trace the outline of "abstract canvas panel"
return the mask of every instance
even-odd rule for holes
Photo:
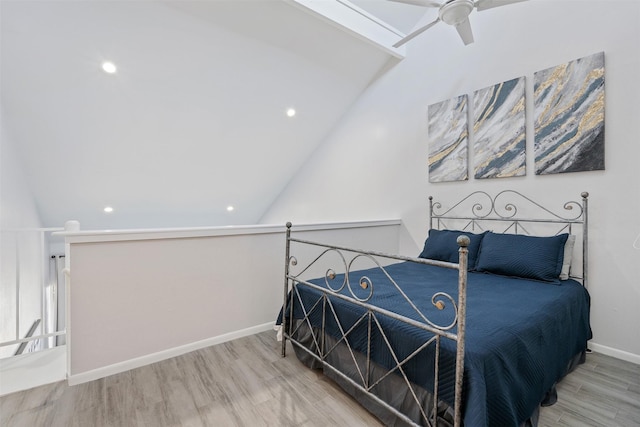
[[[602,52],[541,71],[534,74],[534,93],[535,163],[536,175],[584,171],[605,170],[604,157],[605,152],[604,139],[605,126],[604,119],[605,86],[604,53]]]
[[[438,103],[428,106],[429,162],[429,182],[463,181],[468,179],[468,156],[467,95],[463,95]]]
[[[498,84],[475,92],[473,99],[474,121],[473,143],[474,175],[475,179],[524,176],[526,172],[525,93],[525,78],[521,77]]]

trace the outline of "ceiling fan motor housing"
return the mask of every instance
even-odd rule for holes
[[[441,20],[447,24],[455,26],[464,21],[465,21],[474,8],[474,3],[470,0],[452,0],[441,6],[439,12],[439,16]]]

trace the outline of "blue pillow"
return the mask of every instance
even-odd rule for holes
[[[470,243],[468,247],[468,270],[475,269],[477,257],[481,242],[485,233],[479,234],[456,230],[442,230],[430,229],[423,250],[419,256],[420,258],[424,258],[455,263],[459,263],[459,246],[457,243],[457,238],[462,235],[466,235],[470,239]]]
[[[550,237],[541,237],[487,232],[482,241],[475,270],[482,272],[486,272],[503,275],[559,283],[559,276],[562,267],[564,254],[564,246],[569,234],[562,234]]]

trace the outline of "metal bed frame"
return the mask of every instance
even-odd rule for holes
[[[403,379],[421,414],[421,421],[429,426],[438,426],[438,388],[440,347],[442,339],[454,340],[456,344],[455,377],[454,427],[462,425],[462,387],[463,383],[466,307],[467,265],[469,238],[463,235],[458,238],[459,260],[457,264],[325,244],[291,237],[292,224],[287,222],[285,256],[282,356],[286,356],[286,340],[310,357],[399,418],[410,425],[420,425],[374,394],[372,390],[387,376],[396,373]],[[570,276],[580,280],[586,287],[588,258],[587,207],[588,193],[582,192],[582,202],[568,201],[562,206],[567,212],[576,209],[576,215],[560,215],[516,191],[506,189],[493,197],[484,191],[477,191],[465,197],[446,210],[429,196],[429,228],[443,229],[449,223],[463,223],[455,229],[466,231],[482,231],[498,224],[502,225],[500,232],[529,235],[529,228],[536,223],[551,225],[557,228],[556,234],[567,232],[571,234],[577,226],[581,226],[582,256],[582,276]],[[458,270],[458,300],[445,292],[437,292],[431,298],[431,303],[439,310],[451,310],[453,320],[450,324],[442,325],[433,322],[406,296],[401,287],[387,272],[381,260],[402,261],[439,266]],[[363,297],[354,292],[349,275],[356,260],[363,258],[369,260],[379,269],[417,314],[419,321],[389,311],[369,303],[374,291],[374,283],[366,276],[360,276],[357,285],[367,294]],[[430,345],[434,345],[434,389],[430,391],[433,398],[433,410],[431,414],[426,413],[420,402],[413,384],[407,376],[403,367],[411,359]],[[433,337],[404,359],[397,356],[378,320],[382,315],[433,333]],[[380,378],[370,378],[371,331],[376,327],[394,360],[395,365]],[[323,286],[309,282],[303,276],[313,265],[319,265],[330,252],[338,255],[344,275],[343,283],[333,286],[332,281],[338,275],[332,266],[326,269]],[[366,324],[368,329],[366,367],[363,372],[356,359],[356,352],[346,337],[358,324]],[[343,328],[330,298],[345,300],[364,309],[364,314],[348,329]],[[340,343],[345,345],[357,371],[355,380],[327,362],[327,358]],[[298,261],[291,253],[291,243],[320,247],[320,254],[303,267],[297,267]],[[311,307],[304,307],[298,286],[310,287],[321,293],[321,298]],[[325,338],[326,318],[330,314],[340,329],[341,337],[329,344]],[[295,338],[296,331],[305,324],[311,332],[311,350]],[[322,328],[315,332],[309,317],[318,304],[322,304]],[[302,308],[305,317],[295,325],[293,313],[294,299]],[[536,210],[537,214],[520,218],[517,203],[528,205],[527,211]],[[466,207],[472,212],[463,215],[456,213]],[[341,294],[344,289],[349,295]],[[300,270],[294,273],[294,267]]]

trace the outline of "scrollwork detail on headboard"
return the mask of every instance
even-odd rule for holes
[[[491,214],[494,210],[494,199],[487,193],[483,191],[476,191],[462,199],[444,212],[436,212],[442,209],[442,205],[439,201],[432,202],[432,213],[434,217],[445,217],[449,214],[456,211],[459,206],[463,205],[466,201],[475,199],[479,195],[486,199],[485,203],[489,206],[489,209],[484,213],[485,206],[482,201],[475,201],[472,206],[471,211],[474,218],[479,219],[485,218]],[[432,200],[432,196],[428,199]]]
[[[497,219],[504,220],[512,220],[518,217],[519,207],[523,207],[522,202],[526,202],[532,207],[539,209],[544,212],[552,218],[562,221],[576,221],[583,217],[584,213],[584,209],[582,204],[576,201],[571,201],[567,202],[563,205],[564,211],[572,211],[576,209],[575,215],[563,215],[553,211],[519,192],[514,190],[503,190],[493,197],[484,191],[477,191],[468,195],[456,203],[448,209],[443,211],[442,204],[430,198],[431,206],[431,213],[433,218],[440,218],[451,217],[455,212],[459,212],[459,208],[464,205],[466,201],[472,200],[471,212],[466,215],[455,214],[455,218],[478,219],[485,219],[491,217],[492,213]],[[584,200],[589,195],[586,192],[581,194]],[[474,200],[479,198],[483,200]],[[484,210],[487,205],[488,209]],[[518,199],[514,201],[514,197]]]

